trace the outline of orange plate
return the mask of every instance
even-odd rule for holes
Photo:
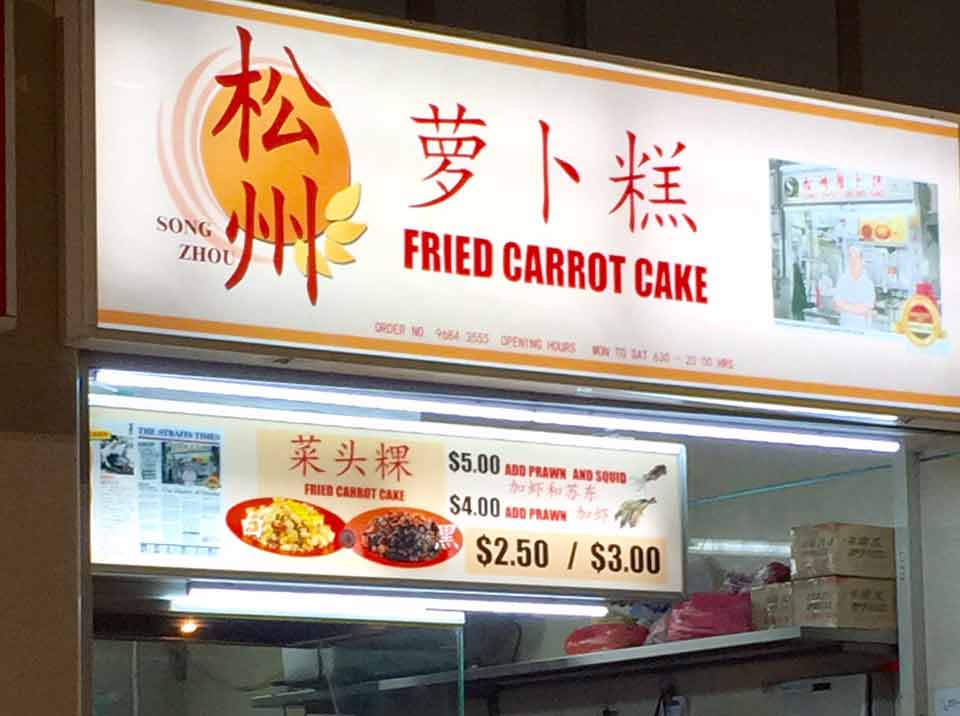
[[[411,568],[429,567],[449,560],[461,550],[463,543],[462,532],[446,518],[425,510],[413,508],[379,508],[361,514],[355,517],[345,526],[343,535],[354,539],[353,550],[367,560],[392,567]],[[443,532],[444,527],[451,528],[447,545],[433,559],[417,562],[399,561],[387,559],[365,548],[362,543],[363,534],[376,518],[395,513],[408,515],[435,522]]]
[[[243,535],[242,520],[246,517],[247,509],[269,505],[274,502],[274,497],[262,497],[248,500],[238,503],[230,508],[226,516],[226,522],[228,527],[233,534],[247,544],[260,550],[288,557],[312,557],[330,554],[341,548],[340,536],[344,527],[344,521],[337,515],[325,509],[314,504],[291,498],[284,498],[313,508],[323,516],[325,522],[334,531],[334,540],[327,546],[304,552],[287,552],[264,545],[252,537]]]

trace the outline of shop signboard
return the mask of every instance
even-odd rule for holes
[[[686,501],[684,447],[674,444],[475,428],[461,434],[425,431],[422,423],[416,432],[342,426],[334,417],[331,425],[137,411],[110,407],[110,396],[92,396],[90,459],[92,473],[91,558],[96,570],[121,569],[202,570],[204,574],[291,576],[338,581],[392,580],[450,585],[579,592],[679,595],[684,587]]]
[[[581,56],[569,56],[228,0],[98,0],[83,4],[96,39],[88,75],[95,81],[95,230],[83,234],[97,278],[86,282],[88,336],[224,342],[369,355],[782,396],[945,411],[960,409],[960,373],[956,369],[960,313],[960,250],[958,123],[951,117],[857,105]]]

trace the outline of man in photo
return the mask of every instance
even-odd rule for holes
[[[846,270],[839,278],[834,294],[834,307],[840,315],[840,327],[864,330],[868,328],[876,300],[876,288],[866,272],[862,250],[857,244],[851,244],[848,249]]]

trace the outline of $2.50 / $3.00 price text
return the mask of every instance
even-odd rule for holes
[[[559,583],[588,584],[596,582],[616,582],[626,588],[641,589],[658,585],[666,581],[668,569],[664,558],[665,542],[659,539],[640,539],[624,536],[605,536],[599,538],[595,535],[512,531],[476,528],[464,530],[468,573],[490,576],[548,578]]]

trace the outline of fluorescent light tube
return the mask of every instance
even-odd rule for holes
[[[624,431],[676,436],[778,444],[806,447],[813,447],[886,453],[896,453],[900,447],[897,441],[803,432],[749,428],[658,420],[648,420],[595,415],[542,411],[536,411],[534,423],[564,426],[588,427],[616,431]]]
[[[463,612],[447,611],[430,612],[399,603],[392,603],[389,598],[361,597],[340,595],[236,590],[198,590],[199,593],[176,597],[170,600],[170,611],[188,614],[222,615],[229,616],[255,616],[328,619],[333,620],[444,624],[463,624],[465,620]]]
[[[422,600],[427,611],[442,610],[458,610],[466,612],[479,612],[509,614],[521,614],[555,616],[586,617],[597,618],[605,616],[608,612],[607,607],[601,604],[573,604],[561,602],[528,602],[485,600],[427,599]]]
[[[101,394],[90,394],[89,399],[90,406],[117,408],[192,415],[198,415],[335,427],[356,428],[369,430],[509,441],[551,445],[606,449],[676,455],[683,451],[683,446],[678,444],[634,440],[625,438],[603,437],[565,433],[497,428],[482,426],[319,413],[180,401]]]
[[[552,410],[503,408],[469,403],[397,398],[295,388],[262,384],[188,378],[102,369],[96,376],[97,382],[116,387],[149,388],[203,394],[270,399],[416,413],[430,413],[513,422],[665,435],[884,453],[897,453],[901,447],[897,441],[813,432],[773,430],[665,420],[645,419]],[[485,437],[567,445],[614,447],[606,437],[602,446],[587,436],[567,436],[559,443],[555,434],[529,431],[510,431],[515,437],[505,437],[484,432],[498,429],[475,426],[455,426],[444,423],[428,423],[417,420],[395,420],[354,416],[323,415],[302,411],[256,408],[90,394],[90,405],[136,408],[135,401],[150,401],[158,407],[141,407],[170,413],[172,405],[195,406],[181,411],[187,413],[304,423],[470,437]],[[618,449],[648,450],[649,447],[624,447]],[[620,439],[621,443],[637,445],[635,441]]]
[[[673,398],[671,395],[671,401],[680,404],[698,404],[708,406],[726,407],[803,416],[828,418],[845,420],[877,422],[893,424],[899,422],[900,416],[893,414],[822,408],[776,403],[684,396]],[[649,394],[651,398],[658,399],[663,397]]]
[[[531,422],[534,412],[530,410],[433,400],[401,398],[396,397],[288,387],[279,385],[190,378],[104,369],[97,371],[96,382],[115,387],[145,388],[214,395],[295,402],[388,411],[447,414],[478,418],[516,422]]]
[[[148,388],[241,397],[290,401],[372,409],[447,414],[522,422],[532,420],[533,410],[471,404],[461,402],[397,397],[290,387],[268,384],[163,375],[101,368],[96,375],[96,382],[116,387]],[[800,406],[785,404],[685,396],[677,397],[643,393],[651,399],[669,398],[670,402],[681,405],[690,403],[809,416],[894,423],[900,419],[898,415]]]
[[[789,558],[791,554],[791,544],[787,542],[777,542],[733,540],[706,538],[694,538],[689,541],[688,552],[695,554],[707,554],[737,556],[756,556]]]
[[[186,597],[180,596],[171,599],[171,609],[178,612],[276,616],[290,616],[364,619],[388,621],[443,623],[463,623],[463,612],[477,612],[560,616],[601,617],[607,613],[607,607],[599,601],[592,603],[568,603],[561,601],[525,601],[414,597],[393,597],[315,592],[206,588],[191,588]]]

